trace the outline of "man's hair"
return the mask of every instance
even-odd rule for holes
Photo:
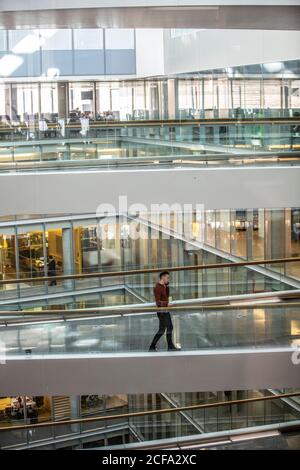
[[[164,271],[159,274],[159,278],[160,280],[163,276],[168,275],[169,275],[169,271]]]
[[[54,258],[53,255],[49,255],[49,259],[53,259]]]

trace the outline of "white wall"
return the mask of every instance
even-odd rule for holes
[[[300,199],[300,167],[279,167],[273,167],[196,169],[192,168],[138,170],[86,171],[63,171],[39,173],[13,173],[0,175],[0,216],[10,215],[68,213],[95,213],[99,204],[106,203],[113,204],[118,211],[120,195],[127,195],[129,205],[137,203],[146,205],[147,210],[151,210],[151,204],[173,203],[188,204],[204,204],[204,209],[273,208],[298,207]]]
[[[164,52],[163,29],[136,29],[136,58],[137,76],[140,77],[158,75],[162,75],[164,72]]]
[[[292,60],[300,58],[300,31],[286,31],[232,30],[200,30],[191,34],[186,34],[179,37],[171,38],[169,32],[165,31],[164,41],[165,49],[164,55],[165,59],[165,73],[167,74],[198,71],[212,69],[216,69],[241,65],[283,61],[284,60]]]
[[[300,388],[300,366],[292,363],[292,349],[286,348],[278,349],[226,350],[197,351],[170,353],[161,352],[154,354],[144,353],[102,354],[60,355],[38,356],[34,359],[22,357],[7,360],[1,367],[1,392],[3,396],[26,395],[81,395],[95,393],[99,394],[134,393],[190,392],[197,391],[240,390],[275,388]]]

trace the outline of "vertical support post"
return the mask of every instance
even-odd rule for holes
[[[63,270],[65,275],[72,274],[73,272],[73,249],[72,236],[72,232],[70,227],[66,228],[63,228],[62,231],[63,258]],[[63,282],[66,289],[70,289],[74,288],[74,281],[72,280],[67,280]]]

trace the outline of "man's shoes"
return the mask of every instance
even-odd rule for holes
[[[174,345],[170,347],[168,347],[168,351],[181,351],[181,348],[179,347],[177,347]]]
[[[157,348],[155,347],[150,347],[148,351],[149,352],[157,352]]]

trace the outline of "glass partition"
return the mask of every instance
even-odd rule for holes
[[[83,114],[87,119],[87,117],[92,118],[94,117],[95,104],[94,87],[94,83],[82,82],[84,83],[77,82],[79,83],[71,83],[69,87],[69,99],[70,119],[69,123],[75,123],[78,121],[75,119],[80,119]]]
[[[231,262],[298,257],[300,252],[296,228],[300,226],[298,208],[288,209],[262,209],[206,211],[197,229],[202,234],[199,239],[193,231],[195,215],[186,220],[184,227],[180,226],[183,216],[178,213],[166,218],[164,214],[157,220],[158,226],[153,225],[153,214],[141,214],[139,218],[113,217],[88,217],[72,221],[36,222],[15,226],[0,228],[0,258],[1,276],[3,280],[29,278],[75,274],[104,273],[112,271],[129,271],[133,269],[154,268],[162,269],[178,266],[206,265]],[[244,294],[295,289],[300,278],[300,263],[295,261],[264,265],[182,271],[172,273],[172,296],[174,300]],[[108,277],[80,278],[73,280],[26,281],[14,284],[2,284],[0,298],[26,297],[34,294],[61,293],[65,290],[99,288],[106,286],[128,287],[144,300],[153,301],[153,286],[158,274],[142,274]],[[212,253],[210,247],[217,251]]]
[[[47,123],[56,122],[58,115],[58,83],[52,83],[46,84],[42,82],[40,90],[41,108],[41,117],[45,119]]]
[[[207,447],[205,433],[219,433],[214,435],[216,442],[213,448],[220,444],[229,443],[230,433],[224,436],[225,431],[237,431],[236,436],[237,440],[240,428],[242,437],[247,427],[250,432],[260,426],[263,433],[266,425],[272,425],[295,424],[299,421],[299,413],[294,405],[298,397],[286,400],[278,398],[267,390],[238,390],[233,391],[168,393],[125,395],[94,395],[70,396],[0,397],[0,442],[2,449],[27,448],[34,444],[35,448],[57,448],[57,441],[59,437],[59,448],[72,449],[110,447],[116,445],[126,449],[126,444],[140,442],[144,447],[149,440],[159,446],[160,440],[182,438],[198,440],[198,444]],[[83,422],[74,425],[60,424],[42,428],[21,429],[22,424],[33,424],[71,418],[108,417],[115,414],[124,414],[120,419]],[[224,405],[211,408],[174,412],[176,407],[222,403],[233,400],[260,399],[264,397],[271,397],[269,401],[259,401]],[[170,413],[128,417],[125,414],[158,410],[169,409]],[[89,431],[94,431],[94,436],[89,436],[88,443],[86,438]],[[20,426],[19,430],[9,430],[10,426]],[[5,431],[1,430],[4,426],[9,428]]]
[[[6,356],[12,358],[25,357],[29,360],[37,355],[48,357],[52,355],[79,354],[134,353],[147,352],[158,327],[156,311],[143,312],[141,306],[141,311],[137,308],[126,313],[126,308],[98,312],[98,316],[71,318],[66,316],[66,310],[62,310],[61,315],[55,314],[53,321],[45,319],[40,323],[31,315],[28,324],[21,316],[17,325],[9,323],[0,330],[0,339],[6,346]],[[240,350],[247,350],[251,348],[262,350],[273,348],[277,350],[290,348],[291,352],[296,351],[299,344],[299,305],[282,306],[278,303],[271,306],[228,308],[208,308],[197,306],[178,307],[176,311],[170,310],[174,325],[174,343],[184,351]],[[158,344],[158,351],[167,351],[167,345],[164,338]]]

